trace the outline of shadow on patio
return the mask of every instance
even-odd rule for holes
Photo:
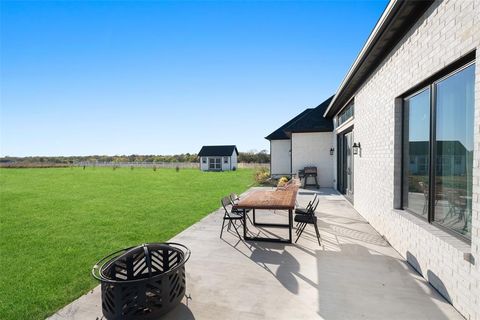
[[[187,294],[192,298],[183,300],[184,304],[168,314],[165,319],[390,319],[463,319],[456,310],[415,271],[344,199],[331,189],[319,189],[320,204],[317,210],[322,247],[318,245],[313,229],[309,225],[297,244],[287,244],[263,242],[246,242],[238,238],[233,229],[224,233],[223,239],[219,238],[222,215],[220,210],[206,217],[198,223],[174,237],[172,241],[183,243],[191,249],[192,255],[186,266],[187,274]],[[257,211],[257,221],[286,221],[287,215],[284,211],[267,212]],[[55,319],[81,319],[82,311],[88,305],[92,309],[92,304],[74,302],[70,307],[78,317],[62,317],[61,310]],[[268,236],[285,236],[286,230],[257,228],[252,227],[250,231]],[[80,298],[96,302],[97,306],[93,308],[97,315],[101,316],[99,289],[95,288],[92,295]],[[306,204],[315,191],[301,189],[297,199],[301,206]]]
[[[190,307],[197,318],[259,319],[263,318],[278,319],[316,318],[321,319],[390,319],[394,318],[401,319],[463,319],[450,304],[421,277],[414,270],[344,199],[331,189],[321,189],[318,193],[321,199],[317,212],[322,240],[322,247],[318,246],[313,229],[308,227],[296,245],[262,242],[247,242],[240,240],[232,230],[221,241],[218,237],[221,216],[217,214],[208,217],[198,224],[195,231],[185,232],[174,240],[186,242],[202,251],[208,251],[187,267],[191,276],[188,289],[192,296]],[[257,211],[257,220],[268,221],[285,221],[287,212],[279,211],[272,213]],[[282,235],[283,230],[251,227],[250,231],[268,236]],[[299,205],[304,205],[316,191],[300,190],[298,198]],[[213,245],[208,249],[204,248],[207,241]]]

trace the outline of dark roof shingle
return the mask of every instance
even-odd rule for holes
[[[332,96],[326,100],[307,114],[304,115],[284,128],[283,129],[286,133],[299,132],[329,132],[333,131],[333,122],[332,118],[325,118],[323,115],[328,107],[334,96]]]
[[[276,130],[266,137],[267,140],[286,140],[290,138],[292,132],[329,132],[333,131],[333,122],[331,118],[325,118],[323,115],[333,98],[333,95],[315,108],[310,108],[305,110]]]
[[[307,114],[313,110],[313,108],[311,108],[304,110],[304,111],[293,118],[276,130],[267,136],[266,135],[265,139],[270,140],[288,140],[289,138],[287,134],[285,133],[284,129],[300,118]]]
[[[215,146],[203,146],[198,154],[198,156],[231,156],[235,150],[238,156],[238,151],[235,145],[219,145]]]

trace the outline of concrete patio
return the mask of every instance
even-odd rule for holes
[[[223,239],[218,238],[224,210],[218,210],[170,240],[187,245],[193,253],[187,264],[187,293],[192,299],[184,299],[183,304],[166,315],[164,319],[437,319],[465,319],[420,276],[406,262],[352,207],[344,198],[331,189],[309,190],[300,189],[298,199],[300,206],[304,206],[316,191],[320,196],[320,203],[317,209],[322,246],[318,245],[312,226],[308,226],[297,244],[289,245],[265,242],[245,242],[239,239],[233,229],[224,233]],[[102,319],[100,290],[98,286],[92,291],[56,313],[49,319]],[[286,212],[257,212],[257,220],[288,221]],[[288,237],[285,229],[255,230],[266,235]]]

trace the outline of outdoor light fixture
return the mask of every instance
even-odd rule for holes
[[[361,147],[360,143],[356,144],[358,143],[354,143],[352,147],[353,149],[353,154],[356,155],[357,155],[359,150]]]
[[[334,149],[333,146],[330,150],[330,155],[334,155]]]

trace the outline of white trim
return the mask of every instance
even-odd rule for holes
[[[335,129],[335,133],[340,133],[348,129],[354,125],[354,121],[355,119],[356,118],[352,117],[351,118]]]

